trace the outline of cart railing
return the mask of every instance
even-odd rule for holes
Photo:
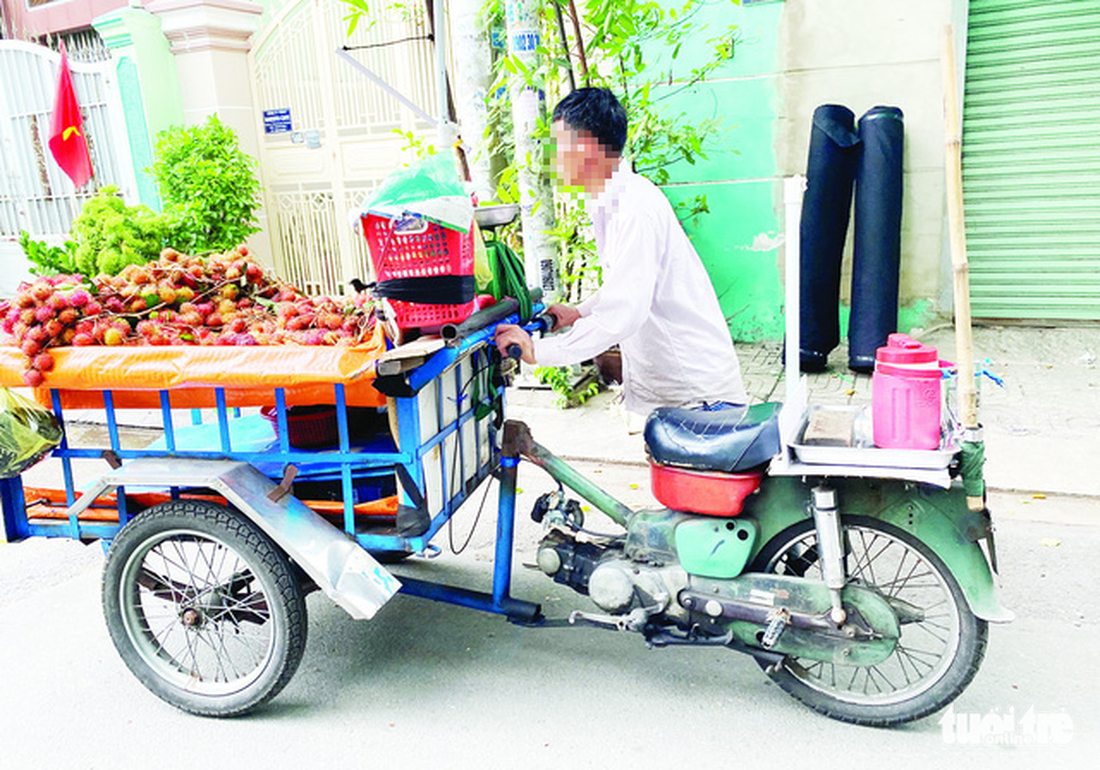
[[[321,450],[298,449],[289,443],[287,397],[283,388],[275,388],[274,433],[266,443],[239,429],[266,419],[229,406],[225,387],[214,388],[213,421],[186,426],[180,409],[173,409],[173,389],[158,390],[160,440],[145,448],[126,448],[120,434],[120,413],[113,390],[101,390],[108,440],[101,446],[71,446],[67,438],[51,454],[60,462],[65,504],[71,510],[80,493],[74,474],[74,461],[96,459],[116,463],[148,457],[169,457],[236,460],[250,463],[274,480],[281,480],[290,466],[299,470],[298,481],[329,482],[343,504],[338,527],[368,550],[420,552],[469,495],[500,464],[495,434],[503,401],[502,386],[492,378],[493,352],[485,334],[456,348],[439,350],[418,368],[409,372],[387,401],[387,409],[396,420],[396,437],[387,431],[358,441],[350,429],[344,384],[331,385],[338,425],[334,447]],[[0,480],[6,536],[11,541],[33,536],[110,540],[135,513],[141,499],[119,488],[116,495],[117,520],[95,520],[72,513],[63,519],[36,517],[28,507],[20,477]],[[397,492],[406,508],[420,497],[424,524],[419,532],[401,534],[388,516],[359,516],[359,505]],[[64,427],[66,415],[59,390],[49,393],[54,412]],[[197,491],[173,486],[162,491],[172,498],[193,494]],[[394,480],[397,468],[403,469],[404,484]]]

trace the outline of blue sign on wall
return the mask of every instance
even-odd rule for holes
[[[289,108],[263,110],[264,134],[272,134],[283,133],[292,131],[292,124]]]

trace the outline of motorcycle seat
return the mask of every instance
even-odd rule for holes
[[[660,407],[647,417],[644,433],[647,450],[654,463],[709,471],[739,472],[764,464],[780,451],[781,446],[778,425],[780,403],[771,402],[750,406],[726,405],[719,409],[708,408]]]

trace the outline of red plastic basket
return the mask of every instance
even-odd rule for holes
[[[295,448],[315,448],[335,445],[339,438],[336,408],[332,406],[313,406],[311,407],[297,407],[287,410],[287,421],[288,443]],[[261,407],[261,414],[272,423],[278,435],[277,411],[275,406]]]
[[[293,447],[310,449],[336,446],[339,441],[338,417],[336,407],[331,405],[289,406],[286,413],[288,443]],[[349,438],[354,441],[381,434],[389,430],[388,418],[385,413],[369,407],[346,407]],[[260,413],[273,425],[277,436],[279,435],[277,408],[273,406],[261,407]]]
[[[424,220],[422,227],[415,231],[403,232],[395,230],[396,220],[370,214],[362,218],[365,233],[377,281],[420,277],[473,275],[474,263],[473,229],[465,233]],[[388,302],[393,312],[395,324],[400,328],[427,327],[462,321],[475,311],[474,300],[467,303],[447,305],[412,303],[393,300]]]

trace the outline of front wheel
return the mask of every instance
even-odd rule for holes
[[[868,666],[844,665],[788,656],[768,671],[782,689],[814,710],[842,721],[875,726],[890,726],[912,721],[936,712],[956,698],[975,676],[984,655],[988,632],[987,623],[971,614],[959,584],[940,559],[921,541],[893,525],[870,518],[846,515],[842,520],[848,581],[879,592],[898,613],[901,635],[893,654],[880,664]],[[823,580],[816,533],[811,519],[784,530],[767,544],[753,565],[759,571]]]
[[[152,693],[183,710],[205,716],[234,716],[245,712],[275,696],[291,678],[301,659],[306,641],[306,611],[300,584],[286,556],[253,523],[227,507],[204,502],[179,500],[153,506],[126,525],[111,545],[104,568],[102,594],[106,622],[114,645],[130,670]]]

